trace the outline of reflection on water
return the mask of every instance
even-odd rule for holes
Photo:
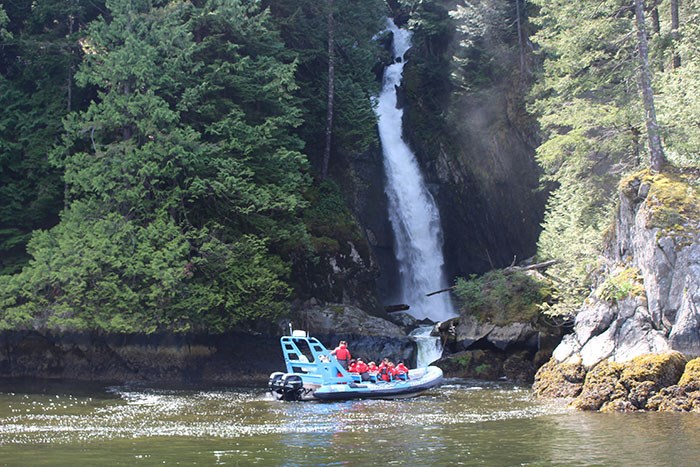
[[[482,382],[452,380],[421,397],[395,401],[372,400],[328,403],[276,401],[261,389],[155,389],[139,387],[96,387],[48,385],[42,388],[6,382],[0,388],[0,465],[74,465],[77,461],[87,465],[216,464],[239,465],[367,465],[371,464],[448,465],[700,465],[700,418],[699,414],[597,414],[574,412],[561,404],[534,400],[528,388]]]

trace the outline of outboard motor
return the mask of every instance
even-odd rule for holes
[[[303,380],[301,376],[294,374],[290,374],[279,372],[275,372],[270,375],[268,386],[270,391],[275,394],[279,399],[287,401],[295,401],[300,400],[304,391],[303,384]]]
[[[287,374],[282,377],[284,391],[282,395],[283,400],[288,401],[293,401],[300,400],[302,395],[303,389],[303,380],[301,376],[293,374]]]
[[[270,375],[268,386],[270,391],[278,394],[281,396],[283,393],[283,384],[282,380],[284,376],[284,372],[275,372]]]

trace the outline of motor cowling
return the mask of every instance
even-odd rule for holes
[[[300,400],[304,391],[304,385],[302,376],[290,373],[275,372],[270,375],[268,386],[271,392],[277,395],[278,399],[289,401],[293,401]]]
[[[303,389],[303,380],[301,376],[294,374],[287,374],[282,377],[285,392],[294,391],[298,391]]]
[[[268,387],[271,392],[275,392],[281,395],[284,391],[284,387],[283,378],[286,374],[282,372],[275,372],[270,375]]]

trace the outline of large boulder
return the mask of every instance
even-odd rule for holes
[[[530,348],[536,350],[539,332],[530,322],[516,322],[499,325],[489,322],[481,322],[476,317],[468,315],[462,315],[456,328],[455,342],[458,349],[468,349],[475,344],[492,347],[504,351],[510,348]]]

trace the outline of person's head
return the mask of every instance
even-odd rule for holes
[[[357,363],[363,362],[362,358],[358,357],[356,360]]]
[[[393,362],[389,362],[386,364],[390,367],[394,367],[394,363]]]
[[[382,360],[383,363],[388,363],[389,361],[388,357],[384,357]]]
[[[368,365],[371,366],[376,366],[376,363],[374,361],[370,361]]]
[[[351,359],[349,363],[351,364],[349,365],[352,365],[356,363],[356,360],[355,359]]]
[[[342,339],[339,343],[339,346],[344,347],[342,346],[347,346],[347,342],[343,340]]]

